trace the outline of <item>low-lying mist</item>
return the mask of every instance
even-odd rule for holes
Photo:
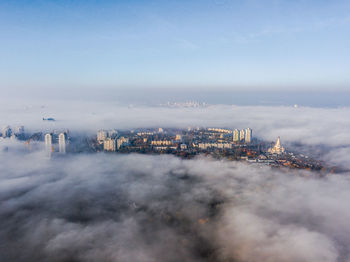
[[[350,174],[330,175],[320,178],[312,172],[287,169],[272,169],[267,166],[255,165],[201,158],[184,160],[171,156],[124,155],[116,154],[74,154],[48,159],[42,149],[42,142],[31,143],[32,151],[28,154],[26,145],[22,142],[4,139],[0,143],[0,262],[10,262],[43,261],[47,262],[154,261],[221,261],[254,262],[258,261],[281,262],[350,262],[350,211],[348,205],[350,198]],[[287,148],[318,156],[328,163],[342,166],[349,171],[350,163],[350,108],[328,108],[212,105],[198,108],[179,108],[136,106],[123,106],[112,103],[42,101],[38,103],[0,103],[0,125],[23,125],[28,132],[45,131],[67,127],[73,136],[83,135],[94,135],[98,129],[126,129],[154,127],[200,127],[253,128],[253,136],[272,142],[278,135]],[[54,117],[56,122],[42,121],[42,117]]]
[[[72,155],[60,158],[47,159],[42,151],[26,154],[13,150],[0,153],[0,261],[58,261],[229,261],[324,262],[333,261],[346,262],[350,260],[350,212],[348,205],[350,198],[350,181],[348,176],[330,175],[321,179],[306,171],[274,170],[264,166],[248,165],[236,162],[220,161],[204,158],[185,160],[170,156],[120,155],[108,154]]]
[[[66,128],[76,132],[86,132],[94,135],[98,129],[126,129],[156,127],[175,127],[179,128],[196,127],[215,127],[236,128],[240,129],[248,127],[253,129],[253,135],[268,140],[275,140],[277,136],[281,136],[282,141],[295,142],[295,141],[309,145],[322,144],[333,146],[350,145],[350,120],[348,116],[350,112],[350,108],[320,108],[280,106],[246,106],[224,105],[210,105],[206,107],[188,108],[175,108],[151,106],[123,106],[117,103],[107,102],[96,102],[44,100],[40,102],[26,102],[15,103],[5,102],[0,102],[0,127],[7,125],[24,125],[26,129],[32,131],[45,130],[49,131],[53,129]],[[57,120],[53,122],[42,121],[43,117],[52,117]]]
[[[253,136],[268,141],[274,141],[280,135],[282,143],[290,149],[296,149],[301,152],[315,156],[333,164],[349,169],[350,139],[350,108],[322,108],[279,106],[246,106],[224,105],[209,105],[205,107],[178,107],[172,108],[161,106],[141,106],[133,105],[125,106],[115,102],[89,102],[77,100],[61,101],[50,99],[39,101],[28,100],[15,102],[1,101],[0,106],[0,127],[7,125],[23,125],[28,132],[50,132],[56,129],[69,129],[72,135],[95,135],[98,129],[124,129],[170,127],[180,128],[195,127],[211,127],[236,128],[240,129],[249,127],[253,129]],[[42,121],[43,117],[53,117],[57,121]]]

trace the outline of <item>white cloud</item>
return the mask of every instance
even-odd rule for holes
[[[24,155],[16,152],[2,152],[0,160],[0,200],[0,240],[7,248],[0,248],[1,261],[28,261],[28,257],[37,261],[59,261],[68,260],[95,261],[196,261],[226,261],[230,259],[237,261],[326,261],[348,261],[350,254],[350,233],[348,225],[350,214],[348,209],[350,181],[348,177],[332,176],[321,179],[300,176],[304,171],[286,172],[234,162],[219,161],[202,158],[194,160],[184,160],[171,156],[117,155],[105,154],[81,155],[49,160],[35,154]]]

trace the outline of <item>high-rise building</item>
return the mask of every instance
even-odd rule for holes
[[[274,147],[268,149],[268,152],[272,154],[281,154],[285,152],[285,151],[284,147],[281,146],[280,137],[278,137],[278,138],[274,146]]]
[[[47,152],[49,156],[50,157],[53,151],[53,137],[51,133],[47,133],[45,136],[45,147]]]
[[[103,143],[103,142],[108,136],[108,132],[105,130],[99,130],[97,133],[97,138],[98,142]]]
[[[67,134],[65,133],[60,133],[58,137],[59,145],[59,153],[64,154],[66,153],[67,136]]]
[[[238,142],[240,139],[240,131],[237,129],[236,128],[233,132],[233,140],[234,142]]]
[[[106,138],[104,141],[104,150],[107,151],[116,151],[116,140],[111,138]]]
[[[246,129],[245,130],[245,143],[251,143],[252,139],[252,129],[248,128]]]
[[[245,137],[245,130],[243,129],[241,130],[240,131],[240,141],[244,141]]]
[[[11,137],[12,133],[12,131],[10,127],[8,126],[4,126],[2,130],[2,137]]]
[[[45,144],[46,146],[50,146],[51,147],[53,141],[52,138],[52,134],[51,133],[47,133],[45,136]]]

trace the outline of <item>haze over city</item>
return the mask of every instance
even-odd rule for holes
[[[0,1],[0,262],[130,262],[204,261],[218,262],[350,262],[350,257],[350,156],[350,2],[345,0],[325,1],[248,0],[126,1],[27,1]]]

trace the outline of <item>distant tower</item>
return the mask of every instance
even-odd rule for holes
[[[237,129],[236,128],[233,132],[233,140],[234,142],[238,142],[240,139],[240,131]]]
[[[97,133],[97,138],[98,142],[102,144],[105,139],[107,138],[108,134],[109,133],[105,130],[99,130]]]
[[[248,128],[245,130],[245,143],[251,143],[252,137],[252,129]]]
[[[2,132],[2,137],[11,137],[12,133],[12,131],[10,127],[8,126],[4,126]]]
[[[45,135],[45,145],[50,147],[51,149],[52,143],[52,134],[48,133]]]
[[[274,146],[274,147],[268,149],[268,152],[272,154],[281,154],[285,152],[285,151],[284,147],[281,146],[280,137],[278,137],[278,138]]]
[[[59,153],[64,154],[66,153],[67,136],[67,134],[65,133],[60,133],[58,137],[59,143]]]
[[[45,146],[47,153],[48,151],[48,153],[50,157],[53,151],[53,147],[52,142],[53,144],[52,135],[53,134],[47,133],[45,136]]]
[[[244,141],[245,137],[245,130],[243,129],[241,130],[240,131],[240,141]]]

